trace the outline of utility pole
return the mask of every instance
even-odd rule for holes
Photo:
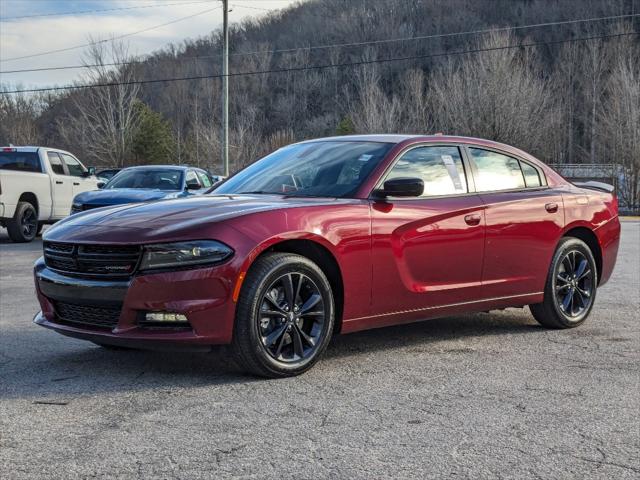
[[[223,176],[229,176],[229,88],[228,84],[229,76],[228,66],[229,50],[228,19],[228,0],[222,0],[223,6],[223,43],[222,90],[223,88],[222,97],[222,138],[223,136],[222,144]]]

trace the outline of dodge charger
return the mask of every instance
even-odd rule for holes
[[[109,348],[184,349],[206,350],[217,344],[230,344],[244,370],[259,376],[280,377],[303,373],[318,361],[333,335],[469,312],[527,306],[538,323],[549,328],[573,328],[583,323],[593,309],[597,289],[609,279],[616,261],[620,232],[616,198],[610,186],[598,183],[572,184],[534,157],[518,149],[492,141],[454,136],[365,135],[317,139],[286,146],[237,172],[208,195],[91,210],[71,216],[47,231],[43,240],[44,255],[35,264],[35,286],[41,309],[33,321],[44,327]]]

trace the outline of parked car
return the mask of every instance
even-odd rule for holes
[[[5,226],[12,241],[17,242],[31,242],[41,230],[43,225],[52,223],[68,215],[74,195],[97,187],[98,181],[91,168],[87,169],[73,154],[62,150],[43,147],[0,147],[0,225]]]
[[[96,172],[96,177],[101,181],[105,183],[107,182],[121,170],[120,168],[115,168],[113,169],[103,169]]]
[[[180,348],[205,349],[214,344],[231,344],[245,370],[266,377],[291,376],[308,370],[325,350],[334,332],[345,333],[468,312],[528,306],[537,321],[549,328],[570,328],[583,324],[594,306],[597,289],[608,280],[615,265],[620,235],[616,198],[607,184],[572,185],[536,158],[516,148],[486,140],[448,136],[375,135],[338,137],[304,142],[284,147],[232,176],[208,196],[115,207],[72,216],[45,232],[44,256],[34,264],[37,293],[42,310],[33,321],[58,332],[107,346],[161,349]]]
[[[178,166],[141,166],[126,168],[120,171],[105,184],[99,184],[100,190],[85,192],[74,197],[71,214],[95,208],[130,203],[136,203],[163,199],[176,198],[205,193],[214,184],[211,176],[205,171],[197,168]]]

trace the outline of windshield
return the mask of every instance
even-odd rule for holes
[[[214,194],[264,193],[306,196],[329,197],[348,197],[353,195],[393,145],[388,143],[343,141],[321,141],[291,145],[278,150],[242,170],[215,189]]]
[[[174,190],[181,190],[183,171],[176,169],[144,169],[123,170],[117,174],[105,185],[104,189],[117,189],[122,188],[145,189],[151,189],[171,191]]]

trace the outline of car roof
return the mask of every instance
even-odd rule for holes
[[[541,163],[540,160],[528,153],[510,145],[486,139],[465,136],[445,135],[440,134],[430,135],[406,134],[367,134],[365,135],[350,135],[327,137],[308,140],[298,143],[302,144],[307,143],[329,141],[345,141],[362,142],[364,141],[399,144],[404,143],[408,144],[421,143],[444,143],[465,144],[474,145],[482,147],[492,148],[523,157]]]
[[[155,169],[155,170],[159,169],[176,170],[176,169],[181,170],[194,169],[203,170],[196,167],[187,166],[183,165],[141,165],[139,166],[134,166],[126,167],[120,170],[141,169]]]

